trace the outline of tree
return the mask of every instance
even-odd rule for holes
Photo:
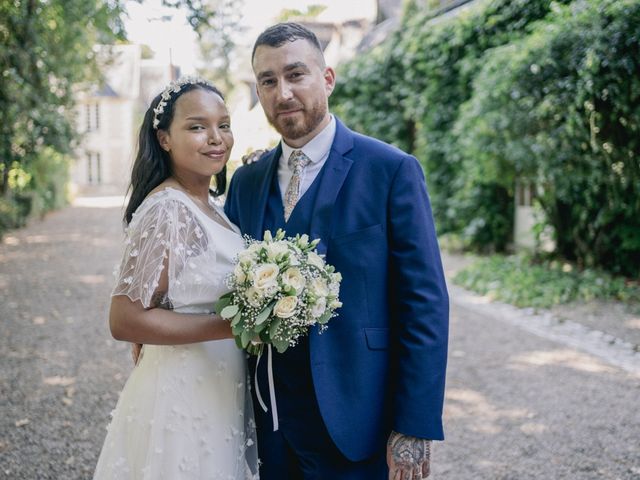
[[[76,85],[88,78],[95,78],[93,45],[125,38],[121,18],[122,9],[120,3],[82,0],[17,0],[0,3],[0,121],[1,136],[0,143],[0,191],[5,198],[10,196],[10,174],[20,169],[24,170],[48,146],[61,153],[71,152],[75,138],[72,115]]]
[[[241,25],[243,0],[211,0],[209,3],[211,12],[208,18],[195,29],[201,40],[200,45],[201,51],[206,67],[201,69],[201,74],[218,82],[225,93],[230,92],[234,85],[231,79],[232,57],[236,44],[234,39],[244,31]]]
[[[290,21],[296,19],[302,19],[311,20],[317,18],[327,7],[324,5],[313,4],[308,6],[305,12],[298,9],[283,9],[279,15],[277,19],[278,22],[283,22]]]
[[[30,213],[32,205],[22,208],[16,201],[38,201],[46,209],[58,207],[64,198],[64,187],[68,174],[68,156],[73,150],[78,139],[73,116],[76,94],[79,88],[100,81],[96,45],[127,41],[122,20],[125,0],[13,0],[0,2],[0,230],[20,225],[23,217]],[[202,28],[212,19],[212,12],[196,0],[163,0],[164,5],[173,7],[184,6],[189,10],[188,20],[194,28]]]

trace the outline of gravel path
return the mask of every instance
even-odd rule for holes
[[[119,392],[131,367],[127,345],[111,340],[107,324],[109,294],[113,281],[112,271],[120,255],[122,234],[119,221],[120,209],[112,206],[99,208],[73,207],[51,214],[42,222],[36,222],[5,237],[0,248],[0,477],[10,479],[86,479],[91,477],[104,435],[109,412],[113,409]],[[115,204],[107,198],[102,200],[106,206]]]
[[[127,344],[111,340],[107,325],[107,310],[113,270],[121,251],[120,200],[104,198],[99,201],[85,200],[5,237],[0,246],[0,479],[90,479],[109,417],[131,366]],[[447,441],[435,445],[432,478],[461,480],[588,479],[640,479],[640,415],[638,407],[640,378],[574,347],[539,336],[453,297],[450,355],[445,416]]]

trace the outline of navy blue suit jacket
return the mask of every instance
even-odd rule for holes
[[[353,132],[338,121],[335,137],[321,180],[308,233],[312,239],[321,238],[317,251],[343,275],[340,296],[343,306],[322,335],[312,331],[310,336],[311,374],[322,418],[335,444],[347,458],[357,462],[379,452],[392,428],[403,434],[436,440],[443,439],[442,417],[448,337],[448,296],[423,171],[415,158],[385,143]],[[278,146],[255,163],[237,169],[229,187],[225,209],[228,216],[246,234],[262,240],[264,214],[271,181],[276,172],[282,149]]]

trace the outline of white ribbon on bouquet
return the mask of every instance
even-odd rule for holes
[[[277,409],[275,393],[275,388],[273,375],[272,356],[273,358],[272,345],[267,343],[267,349],[268,363],[267,367],[268,373],[268,381],[271,407],[272,411],[273,431],[277,431],[279,428],[278,414]],[[265,413],[269,411],[262,398],[260,391],[258,380],[258,369],[260,360],[262,356],[262,349],[257,356],[255,377],[254,379],[257,399],[261,407]]]

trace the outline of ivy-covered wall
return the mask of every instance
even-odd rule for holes
[[[429,14],[409,5],[400,28],[381,45],[338,69],[338,86],[331,98],[333,111],[355,129],[397,145],[417,156],[425,170],[439,232],[459,234],[469,249],[504,251],[512,241],[515,180],[533,181],[544,222],[555,234],[558,255],[586,266],[597,266],[634,277],[640,273],[640,30],[640,0],[493,0],[481,2],[468,12],[444,21],[431,21]]]

